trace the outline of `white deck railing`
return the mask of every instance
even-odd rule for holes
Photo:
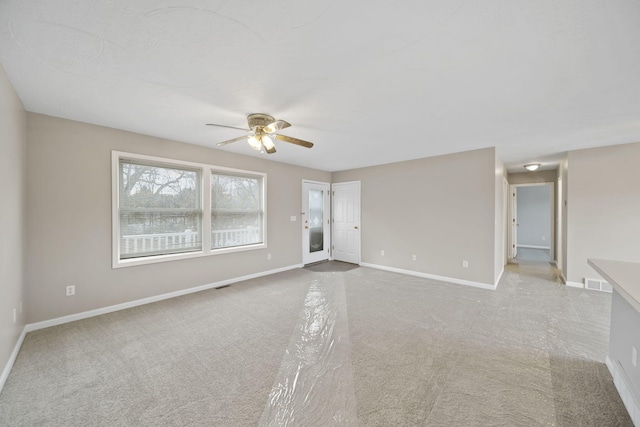
[[[126,235],[121,237],[121,255],[130,255],[138,253],[160,252],[184,249],[189,249],[198,246],[198,233],[189,229],[179,233],[166,233],[131,235]],[[258,227],[247,227],[249,228],[226,230],[213,230],[211,238],[212,248],[244,245],[258,242],[259,238]]]
[[[223,230],[212,230],[212,248],[235,246],[257,243],[260,242],[258,228],[256,227],[248,227],[243,229]]]

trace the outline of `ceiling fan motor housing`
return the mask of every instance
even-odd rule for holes
[[[265,114],[256,113],[258,114],[252,114],[248,116],[248,124],[250,129],[256,131],[256,129],[264,128],[265,127],[276,121],[272,116]]]

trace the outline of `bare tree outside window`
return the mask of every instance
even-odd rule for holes
[[[201,224],[202,210],[200,204],[200,171],[129,161],[123,159],[120,162],[120,181],[119,203],[120,229],[120,259],[161,254],[185,252],[202,250],[202,235]]]
[[[239,170],[211,165],[122,152],[112,151],[113,190],[114,202],[112,209],[113,233],[112,249],[114,268],[258,249],[266,247],[266,193],[267,177],[265,173]]]

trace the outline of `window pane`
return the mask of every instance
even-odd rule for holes
[[[202,240],[201,231],[202,215],[199,190],[200,175],[198,171],[156,165],[128,162],[123,159],[120,163],[120,259],[163,254],[202,250]]]
[[[225,175],[213,173],[211,178],[212,230],[212,248],[220,248],[263,243],[262,177]]]
[[[309,208],[310,212],[309,229],[309,253],[323,251],[323,237],[324,226],[323,209],[324,203],[322,190],[309,190]]]

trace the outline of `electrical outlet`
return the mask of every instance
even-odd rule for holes
[[[74,285],[70,285],[66,287],[66,296],[71,296],[75,295],[75,287]]]
[[[546,236],[541,236],[543,242],[544,241],[546,240]]]
[[[271,260],[271,255],[269,252],[267,255],[267,260]]]
[[[381,250],[381,256],[385,256],[385,251],[383,250]]]
[[[15,325],[17,318],[17,311],[14,307],[13,312],[13,322]]]
[[[467,260],[463,260],[462,263],[463,268],[468,268],[468,262]]]
[[[415,255],[416,254],[412,255],[412,260],[415,261],[417,260],[417,256]]]
[[[632,359],[631,361],[634,367],[637,367],[637,350],[635,346],[632,346]]]

